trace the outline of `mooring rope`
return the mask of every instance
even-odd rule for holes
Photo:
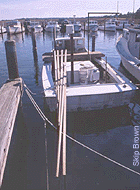
[[[68,138],[76,143],[89,150],[92,152],[93,152],[98,155],[109,161],[110,161],[115,164],[125,169],[127,169],[127,170],[132,172],[140,176],[140,173],[128,167],[127,167],[112,159],[111,159],[108,157],[104,155],[89,147],[80,142],[72,137],[66,134],[67,138]],[[24,83],[25,90],[29,98],[33,104],[36,109],[43,120],[48,122],[54,129],[57,129],[57,126],[56,128],[50,120],[49,122],[49,120],[44,114],[35,101],[28,90],[29,89],[25,87],[27,87]],[[62,133],[63,135],[63,132]]]

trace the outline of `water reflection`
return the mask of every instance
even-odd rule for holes
[[[24,42],[24,34],[22,33],[20,34],[7,34],[7,40],[14,40],[18,43],[20,43]]]
[[[35,73],[34,78],[35,78],[35,82],[38,86],[38,80],[39,72],[38,59],[37,50],[33,50],[34,64]]]

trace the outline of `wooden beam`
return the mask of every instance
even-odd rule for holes
[[[10,144],[11,139],[15,121],[19,104],[22,94],[22,80],[21,78],[17,78],[17,79],[8,82],[3,85],[0,90],[0,131],[0,186],[1,188],[6,162],[7,158]]]
[[[89,56],[92,58],[100,58],[105,56],[104,54],[98,51],[93,51],[95,52],[89,52],[89,55],[88,52],[74,53],[73,56],[73,61],[78,61],[82,60],[80,61],[85,60],[89,60]],[[46,62],[52,62],[54,59],[53,55],[50,51],[50,53],[46,53],[45,55],[45,52],[42,56],[43,61]],[[69,54],[67,54],[67,57],[68,61],[71,61],[71,55]]]

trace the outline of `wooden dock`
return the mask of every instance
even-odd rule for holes
[[[1,188],[3,177],[7,159],[9,149],[13,131],[14,126],[18,109],[23,92],[23,82],[21,78],[19,78],[18,67],[17,63],[16,46],[15,41],[12,41],[8,40],[10,41],[5,41],[5,45],[7,62],[9,77],[8,81],[0,88],[0,188]]]
[[[17,113],[18,107],[22,94],[22,80],[21,78],[17,78],[17,79],[10,81],[7,82],[1,87],[0,92],[0,133],[0,186],[1,188],[4,172],[4,171],[6,164],[7,157],[11,139],[15,121]]]

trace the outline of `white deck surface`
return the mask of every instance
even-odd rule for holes
[[[114,83],[98,84],[100,83],[94,84],[75,84],[68,87],[67,88],[67,96],[75,96],[94,95],[100,94],[115,93],[129,91],[137,89],[136,88],[135,86],[127,80],[127,82],[123,83]],[[42,75],[43,84],[44,88],[45,96],[48,97],[53,97],[55,96],[54,85],[51,74],[51,64],[48,64],[43,66]],[[82,62],[83,61],[76,61],[74,65],[74,70],[77,71],[80,69],[80,65],[84,62],[84,66],[90,66],[95,68],[93,69],[97,69],[90,61],[86,61]],[[70,62],[67,62],[67,71],[70,71],[71,67]]]

